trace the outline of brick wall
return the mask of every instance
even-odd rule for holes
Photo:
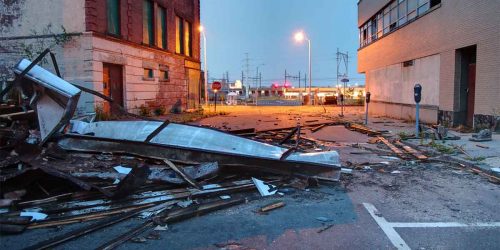
[[[455,69],[455,50],[472,45],[477,45],[477,62],[475,108],[475,114],[492,114],[493,107],[500,107],[500,70],[500,21],[500,0],[442,0],[441,6],[433,11],[406,25],[358,51],[358,71],[363,73],[398,63],[439,53],[441,57],[440,70],[439,109],[456,112],[457,73]],[[360,9],[359,12],[368,12]]]
[[[166,9],[167,15],[167,47],[166,51],[175,53],[175,15],[179,16],[188,21],[192,24],[192,49],[193,53],[192,58],[196,60],[200,60],[200,36],[198,29],[200,22],[200,11],[199,0],[154,0],[155,9],[160,6]],[[142,44],[143,30],[143,25],[142,12],[143,4],[142,0],[120,0],[121,30],[121,38],[138,44]],[[106,35],[107,24],[106,13],[106,1],[98,0],[85,0],[85,9],[86,17],[85,21],[86,27],[86,31],[90,31]]]

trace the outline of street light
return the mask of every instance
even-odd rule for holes
[[[311,40],[305,35],[303,31],[300,31],[296,33],[294,37],[297,42],[302,42],[303,40],[307,40],[308,44],[308,57],[309,75],[309,97],[310,95],[309,103],[312,103],[312,93],[311,89],[312,83],[312,75],[311,56]]]
[[[200,25],[199,27],[199,31],[202,35],[203,36],[204,56],[204,91],[205,105],[209,106],[208,105],[208,81],[207,62],[207,50],[206,39],[206,35],[204,31],[204,27]]]

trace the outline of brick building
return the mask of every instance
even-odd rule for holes
[[[413,88],[416,83],[423,85],[423,90],[421,120],[433,123],[440,122],[446,125],[457,125],[464,124],[477,127],[491,126],[500,113],[500,0],[359,0],[358,5],[358,25],[360,32],[360,47],[358,51],[358,71],[366,74],[366,89],[372,93],[371,113],[407,119],[414,118],[415,111]]]
[[[72,83],[96,90],[109,96],[132,112],[137,112],[141,106],[152,107],[164,106],[168,110],[177,103],[183,109],[198,108],[200,101],[200,36],[197,28],[200,22],[200,7],[199,0],[10,0],[0,2],[0,78],[11,78],[11,68],[22,57],[34,57],[46,47],[51,47],[55,52],[64,79]],[[79,114],[94,112],[96,105],[112,112],[107,104],[97,97],[85,94],[81,97],[78,109]],[[49,61],[42,65],[48,69],[52,68]]]

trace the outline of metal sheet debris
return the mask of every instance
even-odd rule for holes
[[[37,113],[40,131],[42,140],[40,144],[44,144],[49,139],[51,135],[60,130],[67,124],[75,112],[81,91],[71,84],[41,67],[36,65],[31,68],[23,75],[22,75],[28,68],[32,66],[32,62],[26,59],[22,59],[14,68],[14,72],[21,78],[19,81],[22,94],[30,99],[29,103]]]
[[[269,196],[275,194],[278,190],[276,186],[268,183],[266,183],[263,181],[252,177],[252,180],[262,197],[263,196]]]

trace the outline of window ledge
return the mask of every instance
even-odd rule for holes
[[[142,80],[145,81],[154,81],[155,79],[156,78],[143,77]]]

